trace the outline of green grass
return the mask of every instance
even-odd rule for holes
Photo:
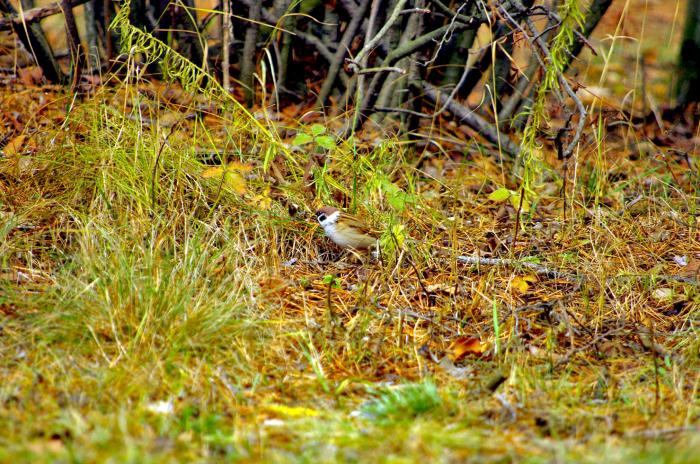
[[[10,156],[0,161],[0,462],[56,462],[270,461],[275,462],[601,462],[693,462],[698,444],[698,286],[658,279],[676,272],[671,257],[697,254],[698,241],[666,213],[696,199],[687,184],[663,192],[664,207],[648,201],[620,217],[620,198],[641,190],[653,198],[658,192],[644,183],[649,177],[666,175],[619,159],[630,174],[623,187],[601,180],[577,186],[570,207],[577,214],[563,221],[559,196],[543,194],[538,204],[543,226],[527,222],[517,252],[588,278],[580,285],[539,277],[522,294],[512,288],[513,278],[528,276],[527,268],[459,266],[452,257],[482,249],[491,230],[506,239],[513,231],[513,212],[487,200],[489,190],[500,184],[494,159],[475,154],[443,170],[442,161],[405,167],[417,157],[393,139],[374,147],[338,146],[304,178],[312,157],[304,151],[270,160],[268,151],[276,145],[238,113],[225,119],[216,115],[171,129],[158,126],[162,102],[125,99],[152,115],[156,124],[144,125],[130,105],[120,113],[99,109],[113,96],[105,93],[76,106],[65,124],[69,131],[45,131],[36,136],[42,149],[19,164]],[[337,263],[309,214],[320,204],[345,202],[379,226],[402,225],[407,237],[404,257],[398,246],[383,263],[360,262],[346,255]],[[228,147],[222,157],[251,165],[243,195],[219,179],[205,177],[201,152]],[[449,365],[450,343],[463,335],[479,338],[491,348],[483,357],[469,355]],[[600,158],[613,156],[603,150],[580,158],[580,179],[594,179]],[[644,348],[637,333],[653,324],[655,340],[668,356],[656,355]],[[678,306],[653,299],[660,286],[678,288]],[[507,377],[493,393],[488,382],[501,371]],[[332,318],[328,313],[328,274],[339,284],[330,288]],[[603,201],[596,214],[588,201],[593,195]],[[670,234],[664,241],[652,237],[660,230]]]

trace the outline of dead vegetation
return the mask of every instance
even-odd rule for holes
[[[0,460],[179,460],[236,459],[246,461],[530,461],[694,462],[698,441],[699,341],[698,337],[700,245],[697,229],[696,123],[690,117],[631,119],[622,104],[595,102],[579,148],[568,160],[558,160],[554,142],[542,137],[542,177],[525,196],[510,175],[512,167],[475,141],[453,146],[443,136],[460,130],[442,120],[432,129],[438,143],[421,148],[367,129],[351,143],[339,143],[329,135],[341,122],[280,117],[275,123],[218,101],[154,83],[125,81],[94,89],[81,99],[20,84],[2,94],[3,124],[14,126],[0,161]],[[321,202],[344,206],[385,230],[382,260],[343,254],[321,235],[311,213]]]

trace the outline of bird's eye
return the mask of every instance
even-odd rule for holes
[[[324,214],[320,214],[317,219],[318,219],[319,222],[322,222],[326,220],[326,215]]]

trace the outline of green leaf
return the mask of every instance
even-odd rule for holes
[[[318,136],[315,140],[318,145],[329,150],[335,148],[336,144],[334,139],[330,136]]]
[[[304,133],[298,133],[295,137],[292,142],[293,145],[296,145],[301,146],[313,141],[313,137],[311,135]]]
[[[401,248],[403,245],[405,241],[406,236],[405,232],[404,227],[401,223],[396,225],[391,226],[391,232],[394,238],[395,238],[399,248]]]
[[[517,211],[519,207],[523,213],[528,213],[530,210],[530,203],[524,198],[521,206],[521,193],[511,195],[510,201],[513,206]]]
[[[317,137],[325,133],[326,129],[323,125],[319,124],[313,124],[310,129],[311,129],[311,134],[315,137]]]
[[[497,202],[501,202],[506,200],[510,198],[513,192],[505,188],[501,187],[491,193],[488,197],[489,200]]]
[[[274,158],[276,152],[273,147],[274,146],[270,145],[265,152],[264,158],[263,161],[263,172],[267,172],[271,162]]]
[[[323,284],[332,287],[336,288],[340,288],[340,279],[339,279],[335,276],[331,274],[327,274],[325,275],[324,275],[322,280]]]
[[[400,212],[404,210],[405,206],[405,196],[400,194],[397,194],[393,195],[388,195],[388,202],[391,207],[396,210]]]
[[[403,211],[407,202],[414,202],[415,198],[405,192],[398,186],[387,179],[383,178],[380,183],[381,188],[385,194],[387,201],[392,208],[398,211]]]

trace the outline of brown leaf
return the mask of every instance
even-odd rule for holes
[[[468,354],[473,354],[479,356],[485,353],[487,349],[487,345],[481,342],[478,338],[464,336],[456,339],[451,343],[447,350],[450,357],[455,363]]]
[[[16,154],[20,153],[23,147],[25,142],[26,136],[25,134],[21,134],[11,139],[3,149],[4,154],[9,157]]]

